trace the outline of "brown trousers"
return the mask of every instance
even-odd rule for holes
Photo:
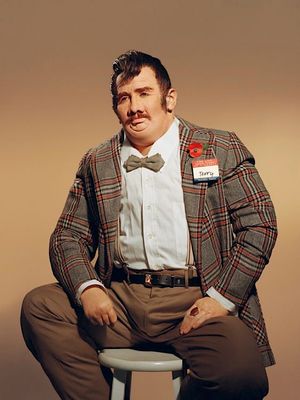
[[[69,400],[107,400],[109,396],[111,377],[110,371],[104,368],[100,368],[97,356],[97,349],[105,347],[136,347],[162,349],[174,352],[185,360],[190,371],[183,382],[181,390],[182,400],[223,400],[260,400],[268,393],[268,382],[264,367],[252,333],[246,325],[236,317],[226,317],[212,318],[199,328],[191,331],[185,335],[179,335],[179,326],[187,309],[201,296],[199,288],[163,288],[157,287],[147,288],[139,284],[129,285],[125,282],[113,282],[109,294],[113,301],[118,317],[114,326],[92,326],[85,317],[81,309],[72,306],[66,294],[59,284],[46,285],[33,290],[24,299],[21,315],[21,325],[26,344],[42,366],[60,397]]]

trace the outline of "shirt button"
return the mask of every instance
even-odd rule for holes
[[[147,205],[147,210],[150,210],[151,209],[151,205]]]
[[[150,239],[152,239],[154,235],[150,233],[148,235],[149,240]]]

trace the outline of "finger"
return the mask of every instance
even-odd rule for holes
[[[211,313],[209,312],[205,312],[200,310],[197,312],[199,313],[194,316],[190,315],[192,314],[190,313],[185,317],[183,322],[180,328],[180,332],[181,334],[185,334],[189,333],[191,329],[196,329],[202,325],[206,320],[212,317]]]
[[[201,308],[200,310],[199,306],[196,301],[187,311],[180,327],[180,334],[185,334],[189,332],[192,328],[192,325],[195,317],[199,315],[201,312]]]
[[[189,333],[192,328],[192,326],[190,325],[185,325],[184,327],[180,328],[180,334],[183,335]]]
[[[113,307],[109,310],[108,315],[110,322],[110,324],[114,324],[117,320],[117,315]]]
[[[110,319],[108,313],[105,313],[101,315],[102,320],[103,324],[108,325],[110,325]]]
[[[108,306],[102,308],[101,310],[99,309],[98,309],[96,314],[93,319],[97,321],[97,324],[100,324],[101,326],[106,325],[110,325],[116,322],[117,318],[117,316],[113,307],[111,304],[106,305]]]
[[[180,327],[180,334],[185,334],[189,332],[191,330],[194,317],[190,316],[191,315],[186,315],[184,318],[182,323]]]

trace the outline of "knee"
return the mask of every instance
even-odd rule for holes
[[[60,293],[62,290],[55,284],[51,284],[35,288],[28,293],[24,298],[21,308],[21,324],[24,325],[24,324],[29,325],[35,324],[39,321],[45,321],[48,319],[53,319],[53,315],[54,316],[59,313],[60,303],[63,303]]]
[[[193,377],[200,379],[201,383],[209,393],[213,392],[217,397],[212,397],[213,399],[236,400],[261,400],[268,394],[268,380],[266,372],[262,362],[247,363],[250,360],[239,360],[239,362],[233,358],[232,360],[225,358],[223,360],[219,360],[218,364],[216,364],[203,376],[197,374]]]
[[[44,296],[43,295],[43,290],[40,290],[44,287],[39,287],[32,290],[28,293],[26,295],[23,300],[21,308],[21,318],[22,320],[26,319],[27,321],[32,319],[33,318],[39,317],[40,314],[44,308],[45,304],[43,300]]]
[[[25,343],[34,356],[38,359],[36,348],[36,333],[38,330],[39,323],[45,319],[45,305],[43,291],[43,287],[34,289],[27,294],[26,295],[22,303],[20,319],[21,329]]]
[[[224,399],[249,400],[261,400],[267,395],[268,391],[268,379],[264,367],[254,369],[248,368],[248,365],[243,368],[239,367],[238,369],[234,368],[229,369],[225,374],[219,376],[217,384],[218,388]]]
[[[258,349],[252,333],[241,321],[236,318],[226,318],[212,320],[206,324],[206,330],[208,334],[206,341],[211,337],[211,342],[207,352],[200,349],[191,360],[192,362],[191,369],[193,377],[197,379],[199,383],[205,391],[212,392],[218,394],[217,399],[244,400],[261,400],[268,392],[268,381],[265,369],[263,365],[261,356]]]
[[[225,374],[220,375],[216,374],[202,379],[192,373],[185,378],[181,390],[181,395],[183,400],[198,399],[221,400],[261,400],[268,394],[268,381],[266,373],[264,371],[259,374],[251,374],[247,371],[243,371],[239,370],[230,370]]]

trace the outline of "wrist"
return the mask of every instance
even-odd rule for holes
[[[95,285],[91,285],[84,289],[82,293],[81,292],[80,301],[83,306],[84,304],[84,302],[92,299],[94,300],[97,298],[102,297],[100,298],[106,297],[106,290],[103,286]]]

